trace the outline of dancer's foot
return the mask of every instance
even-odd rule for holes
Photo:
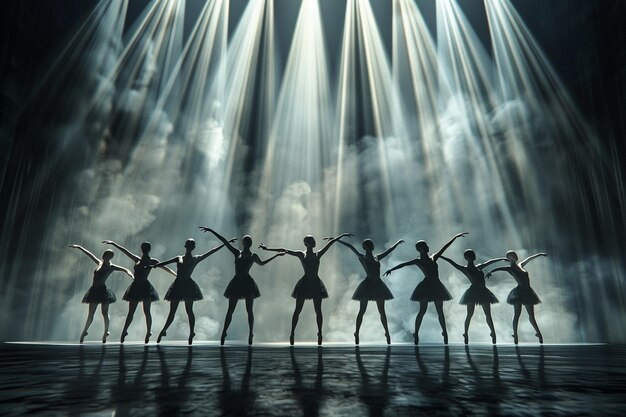
[[[359,335],[356,331],[354,334],[355,341],[355,345],[359,345]]]
[[[390,335],[387,331],[385,334],[386,340],[387,345],[390,345],[391,344],[391,340]]]
[[[125,338],[128,334],[129,333],[125,331],[121,333],[120,343],[123,344],[125,340]]]
[[[448,336],[447,332],[442,332],[443,340],[445,345],[448,345]]]
[[[191,332],[188,339],[188,344],[191,345],[196,334],[193,332]]]
[[[518,335],[516,334],[512,334],[513,340],[514,340],[514,344],[517,345],[518,343]]]
[[[413,335],[414,339],[414,344],[417,345],[419,344],[419,337],[418,333],[414,333]]]
[[[463,334],[464,344],[466,344],[467,346],[468,342],[468,334],[466,333]]]
[[[496,342],[496,336],[495,332],[490,334],[492,340],[492,344],[494,344],[495,346]]]
[[[110,334],[111,333],[107,331],[103,334],[102,343],[106,343],[107,342],[107,338]]]
[[[253,343],[253,335],[254,337],[253,333],[249,333],[248,340],[248,345],[252,345]]]
[[[220,341],[220,345],[224,345],[225,344],[225,340],[227,335],[228,334],[224,331],[221,336]]]
[[[146,334],[144,341],[145,344],[148,344],[149,342],[149,340],[152,335],[152,334],[149,330]]]
[[[540,345],[541,344],[543,344],[543,338],[541,333],[536,333],[537,338],[538,337]]]
[[[88,333],[89,332],[85,331],[81,334],[80,339],[80,340],[81,345],[84,341],[85,336],[89,335],[88,334]]]
[[[323,337],[322,338],[322,334],[321,332],[317,334],[317,343],[318,345],[322,345],[322,341]]]
[[[167,336],[167,334],[165,330],[160,332],[158,337],[157,340],[157,344],[160,343],[161,339],[165,336]]]
[[[295,337],[294,333],[291,333],[289,338],[289,342],[292,347],[294,345]]]

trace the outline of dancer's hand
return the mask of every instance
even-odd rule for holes
[[[110,240],[103,240],[102,243],[112,245],[114,244],[114,242]]]
[[[457,236],[456,234],[454,238],[457,239],[455,238],[463,237],[469,234],[468,232],[460,232],[462,233],[458,233]]]
[[[76,244],[72,244],[68,246],[71,248],[76,248],[76,249],[80,248],[80,246]]]
[[[489,273],[485,276],[486,279],[490,279],[492,277],[492,273],[491,272]]]
[[[267,246],[263,243],[261,243],[258,247],[263,250],[267,250]]]
[[[397,245],[399,245],[404,243],[406,242],[402,239],[400,239],[399,241],[398,239]]]
[[[353,237],[353,234],[349,233],[344,233],[340,235],[339,238],[348,237]]]
[[[228,240],[229,243],[233,243],[237,241],[237,238],[230,238],[232,239]]]
[[[284,252],[285,251],[281,252],[278,252],[277,256],[283,256],[288,252]]]
[[[200,226],[199,228],[201,231],[206,233],[207,232],[212,232],[212,229],[208,227],[204,226]]]
[[[388,270],[382,275],[387,276],[391,275],[392,271],[390,270]]]

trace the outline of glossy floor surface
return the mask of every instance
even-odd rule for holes
[[[195,345],[190,348],[182,344],[149,345],[129,344],[86,345],[0,344],[0,415],[87,415],[91,416],[160,415],[254,415],[305,416],[328,415],[338,416],[379,415],[626,415],[626,346],[603,345],[499,346],[476,345],[430,346],[356,347],[345,345],[287,347],[279,345],[229,346],[222,349],[213,344]]]

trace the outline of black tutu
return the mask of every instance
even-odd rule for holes
[[[507,298],[507,303],[512,305],[517,304],[529,305],[533,305],[541,303],[541,301],[537,295],[531,287],[521,286],[518,285],[510,292]]]
[[[463,305],[480,304],[494,304],[500,302],[497,298],[490,290],[485,287],[473,285],[471,285],[465,292],[458,303]]]
[[[255,298],[260,297],[260,292],[258,287],[256,283],[250,275],[243,277],[239,277],[235,276],[229,283],[223,295],[227,298],[245,299],[250,297]]]
[[[417,285],[410,298],[411,301],[424,301],[428,302],[435,301],[445,301],[450,300],[453,298],[439,279],[424,279]]]
[[[144,301],[158,301],[159,299],[158,293],[156,291],[149,281],[145,280],[140,281],[134,280],[123,295],[123,301],[135,301],[139,302]]]
[[[374,278],[366,277],[357,287],[352,297],[352,300],[363,301],[371,301],[390,300],[394,298],[393,295],[387,285],[379,278]]]
[[[112,303],[116,302],[116,297],[112,291],[108,288],[103,285],[101,286],[93,287],[93,286],[89,289],[82,299],[82,303],[92,304],[93,303]]]
[[[202,293],[197,283],[193,279],[189,278],[182,279],[176,278],[168,290],[164,298],[167,301],[196,301],[204,299]]]
[[[322,281],[319,277],[309,278],[305,276],[300,279],[297,283],[291,295],[293,298],[316,299],[324,298],[328,298],[328,293],[326,288]]]

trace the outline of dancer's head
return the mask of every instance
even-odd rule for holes
[[[113,250],[109,249],[105,250],[102,256],[102,259],[106,261],[108,261],[114,257],[114,253]]]
[[[316,242],[313,236],[309,235],[308,235],[304,237],[303,241],[304,245],[308,248],[312,248],[316,246]]]
[[[471,249],[468,249],[464,251],[464,257],[467,261],[471,261],[472,262],[476,260],[476,256],[475,252]]]
[[[428,245],[427,244],[424,240],[419,240],[415,245],[416,250],[420,253],[428,253],[429,249]]]
[[[252,239],[250,235],[246,235],[242,237],[242,244],[245,249],[250,248],[252,245]]]
[[[374,244],[372,240],[368,238],[368,239],[363,240],[362,244],[362,248],[367,251],[372,251],[374,248]]]
[[[518,261],[518,257],[515,251],[509,250],[511,251],[507,251],[505,255],[506,259],[510,261],[511,263],[515,263]]]
[[[151,249],[151,244],[148,242],[143,242],[141,245],[141,249],[142,253],[148,255]]]
[[[196,244],[194,239],[190,238],[188,239],[187,239],[184,246],[186,250],[191,250],[195,249]]]

